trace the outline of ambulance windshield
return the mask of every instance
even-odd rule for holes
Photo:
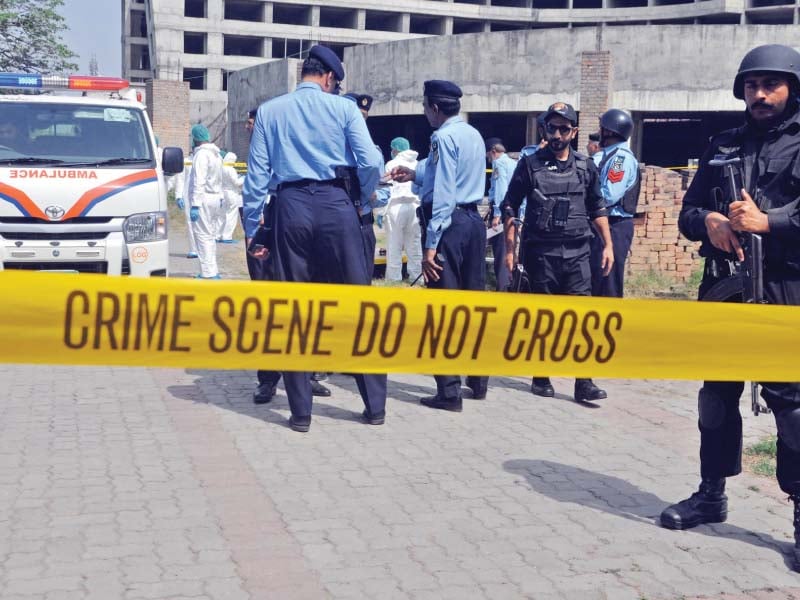
[[[123,107],[59,104],[28,102],[0,103],[0,166],[25,163],[43,165],[50,163],[60,167],[96,165],[100,167],[117,168],[127,165],[155,166],[155,161],[143,115],[140,110]]]

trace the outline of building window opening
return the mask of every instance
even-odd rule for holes
[[[206,54],[207,50],[206,51],[207,34],[198,32],[188,32],[184,32],[184,53],[189,54]]]
[[[445,33],[444,18],[428,17],[415,15],[411,15],[410,22],[410,33],[417,34],[442,35]]]
[[[184,5],[184,16],[196,18],[205,18],[207,14],[206,0],[185,0]]]
[[[521,8],[527,8],[527,0],[492,0],[491,3],[492,6],[512,7]]]
[[[483,32],[484,28],[483,22],[478,20],[458,19],[454,19],[453,24],[453,34],[478,33]]]
[[[311,26],[311,8],[307,6],[300,6],[279,4],[275,3],[273,6],[273,23],[296,25],[302,25]]]
[[[511,31],[527,29],[530,28],[528,24],[524,22],[515,23],[507,22],[492,22],[489,29],[493,32],[504,31]]]
[[[224,19],[229,20],[237,20],[253,22],[263,22],[264,18],[264,6],[263,2],[247,0],[226,0],[224,6]]]
[[[183,81],[188,82],[191,90],[206,90],[206,69],[183,68]]]
[[[263,56],[263,38],[248,36],[243,36],[225,35],[223,51],[224,55],[235,56],[246,56],[259,57]]]
[[[598,9],[602,8],[602,0],[573,0],[573,9]]]
[[[141,44],[133,44],[130,48],[130,68],[134,70],[142,70],[149,71],[151,67],[150,63],[148,46]]]
[[[358,29],[358,14],[356,10],[325,7],[320,7],[320,19],[319,23],[321,27],[343,28],[350,29]]]
[[[133,37],[140,37],[144,38],[147,37],[147,25],[145,13],[142,11],[131,11],[130,16],[130,35]]]

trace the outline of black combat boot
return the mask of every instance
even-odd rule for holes
[[[553,387],[549,378],[545,377],[544,378],[534,377],[531,384],[531,392],[532,394],[544,397],[554,397],[555,392]]]
[[[794,562],[793,567],[795,571],[800,572],[800,494],[793,494],[788,497],[794,502],[794,520],[793,518],[795,544],[793,550]]]
[[[593,383],[592,379],[583,379],[579,378],[575,380],[574,399],[579,402],[588,401],[595,401],[605,399],[607,398],[607,393]]]
[[[725,478],[717,479],[703,478],[698,490],[688,498],[668,507],[661,513],[660,520],[662,527],[678,530],[690,529],[700,524],[724,522],[727,518],[727,497],[724,492],[725,486]]]

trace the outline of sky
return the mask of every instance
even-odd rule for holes
[[[79,56],[74,60],[79,66],[78,74],[88,74],[92,54],[96,54],[100,76],[121,76],[121,0],[65,0],[60,12],[65,17],[69,30],[64,32],[62,38],[68,47]]]

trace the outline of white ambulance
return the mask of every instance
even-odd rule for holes
[[[75,76],[63,77],[0,73],[0,87],[33,90],[81,90],[84,94],[28,93],[0,95],[0,268],[141,276],[166,276],[168,271],[167,202],[165,177],[183,171],[183,154],[180,148],[165,148],[162,156],[157,156],[155,139],[145,109],[125,79]]]

